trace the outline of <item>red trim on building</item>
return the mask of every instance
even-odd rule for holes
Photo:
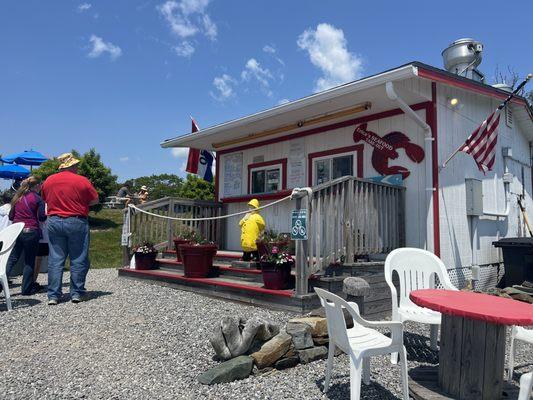
[[[419,67],[418,72],[419,77],[446,84],[452,86],[497,98],[503,100],[507,98],[509,94],[501,93],[495,89],[488,88],[475,83],[461,80],[433,71]],[[510,101],[522,105],[526,105],[526,102],[522,99],[514,98]]]
[[[318,152],[308,154],[308,185],[313,186],[312,176],[313,168],[313,159],[315,158],[338,154],[352,152],[356,151],[357,155],[357,177],[363,178],[363,166],[364,144],[355,144],[357,145],[348,146],[329,150]]]
[[[293,192],[289,189],[273,193],[257,194],[222,198],[221,201],[223,203],[242,203],[247,202],[254,198],[258,199],[260,201],[271,200],[275,200],[280,199],[289,195]]]
[[[225,154],[262,146],[307,136],[321,133],[332,130],[363,123],[403,114],[401,109],[398,108],[374,114],[344,121],[307,130],[290,134],[280,137],[278,137],[227,149],[219,150],[216,154]],[[415,110],[426,109],[431,102],[422,102],[410,106]]]
[[[265,167],[271,165],[277,165],[281,164],[282,166],[281,176],[282,182],[281,189],[284,190],[287,188],[287,158],[280,159],[250,164],[248,166],[248,173],[247,180],[248,178],[247,190],[248,194],[251,194],[251,170],[255,168]]]
[[[439,174],[438,151],[438,133],[437,110],[437,95],[436,82],[432,82],[432,101],[430,105],[426,110],[426,119],[428,124],[431,128],[432,136],[433,140],[432,145],[432,166],[433,188],[434,188],[433,195],[433,218],[434,252],[440,258],[440,225],[439,202]]]

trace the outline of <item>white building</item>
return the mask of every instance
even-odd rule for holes
[[[488,266],[501,262],[501,254],[491,243],[501,237],[526,236],[524,219],[516,200],[522,195],[527,212],[533,209],[532,197],[531,144],[533,140],[533,113],[524,98],[514,97],[506,108],[500,121],[495,167],[485,175],[479,171],[472,157],[459,152],[444,169],[442,164],[510,93],[480,82],[475,62],[464,71],[463,76],[417,62],[408,64],[242,118],[162,142],[162,147],[191,147],[216,151],[216,196],[229,213],[246,209],[246,203],[252,198],[258,198],[264,204],[285,196],[295,187],[314,186],[345,175],[367,178],[403,173],[405,190],[405,245],[429,249],[439,256],[449,268],[468,276],[470,265]],[[295,205],[286,202],[265,210],[263,214],[269,226],[281,232],[289,232],[290,211]],[[366,130],[385,138],[398,154],[397,160],[390,158],[353,132],[366,123]],[[226,224],[225,249],[238,250],[240,233],[235,219]],[[467,191],[471,188],[469,179],[481,180],[482,197],[474,180],[474,210],[467,212]],[[482,267],[481,280],[489,279]],[[448,69],[459,68],[457,63]]]

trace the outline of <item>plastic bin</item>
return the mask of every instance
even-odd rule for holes
[[[505,274],[498,287],[508,287],[514,285],[520,285],[526,280],[533,282],[533,238],[527,237],[518,237],[516,238],[505,238],[492,243],[494,246],[502,249],[505,270]]]

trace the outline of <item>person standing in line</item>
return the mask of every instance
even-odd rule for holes
[[[24,227],[17,239],[13,249],[8,259],[6,267],[7,273],[9,275],[24,250],[24,264],[22,285],[21,292],[22,295],[31,295],[37,292],[39,288],[35,287],[34,282],[34,276],[35,260],[37,252],[39,240],[41,236],[39,222],[46,220],[45,205],[39,194],[41,187],[40,179],[30,176],[22,182],[11,202],[11,209],[9,215],[9,219],[14,223],[20,222],[24,223]]]
[[[43,259],[49,255],[49,238],[48,234],[47,221],[40,222],[40,228],[42,233],[41,238],[39,241],[36,257],[34,272],[34,285],[35,289],[39,291],[43,289],[42,285],[38,284],[38,277],[40,272]]]
[[[90,267],[89,254],[89,228],[88,219],[89,207],[98,203],[98,193],[88,179],[76,173],[79,162],[71,153],[65,153],[57,158],[61,162],[58,172],[48,177],[43,185],[42,191],[43,197],[47,205],[49,243],[48,288],[48,305],[57,305],[62,295],[62,283],[63,271],[67,257],[70,257],[70,295],[72,303],[78,303],[84,300],[86,292],[85,285],[87,273]]]
[[[2,195],[2,204],[0,207],[0,231],[8,227],[11,223],[9,219],[9,213],[11,209],[11,204],[10,204],[13,196],[11,195],[11,191],[5,191]]]

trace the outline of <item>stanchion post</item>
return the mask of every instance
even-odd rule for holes
[[[125,267],[130,265],[130,257],[131,235],[131,229],[130,231],[131,223],[131,210],[127,205],[124,213],[123,220],[123,226],[121,242],[122,248],[122,257],[123,261],[122,266]]]
[[[296,240],[296,295],[303,295],[308,294],[308,271],[307,240]],[[301,192],[296,195],[296,210],[299,211],[302,207],[302,197],[306,196],[307,200],[307,193]]]

